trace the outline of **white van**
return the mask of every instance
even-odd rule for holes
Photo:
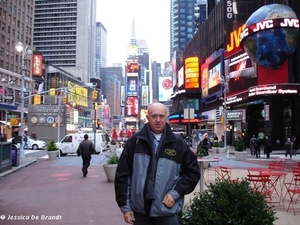
[[[75,133],[73,134],[69,134],[64,137],[60,142],[56,142],[57,147],[59,148],[60,152],[61,155],[65,155],[69,154],[76,153],[80,142],[84,139],[84,134],[88,134],[88,140],[91,140],[95,145],[95,149],[97,154],[101,153],[107,150],[108,150],[106,138],[106,134],[104,133],[95,133],[97,134],[91,133]],[[96,142],[95,144],[94,137],[96,134]]]

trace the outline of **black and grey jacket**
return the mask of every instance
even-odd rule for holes
[[[184,195],[191,193],[195,188],[200,178],[199,168],[196,157],[182,138],[174,135],[168,123],[161,137],[156,155],[153,150],[153,146],[154,140],[148,123],[141,130],[128,139],[121,155],[116,174],[115,184],[116,200],[120,208],[123,213],[133,210],[133,211],[155,217],[172,215],[180,211],[183,205]],[[168,208],[161,202],[167,193],[171,194],[176,199],[176,203],[172,208]]]

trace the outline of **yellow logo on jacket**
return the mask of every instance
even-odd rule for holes
[[[174,156],[178,153],[173,149],[166,149],[164,150],[167,155],[172,156]]]

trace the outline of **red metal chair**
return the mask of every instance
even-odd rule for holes
[[[268,169],[272,170],[273,171],[283,171],[283,164],[277,163],[271,163],[268,165]]]
[[[295,216],[296,214],[295,206],[299,200],[300,194],[300,173],[296,173],[294,174],[293,175],[293,180],[292,182],[286,183],[287,194],[288,194],[290,198],[288,207],[286,211],[287,211],[291,208],[289,207],[292,206],[294,214]]]
[[[248,173],[247,178],[253,191],[258,192],[264,195],[270,200],[269,203],[273,202],[272,201],[272,192],[269,187],[270,181],[270,175],[260,174],[249,174]]]
[[[231,178],[231,169],[234,167],[224,166],[220,166],[219,171],[221,181],[222,180],[230,180]]]

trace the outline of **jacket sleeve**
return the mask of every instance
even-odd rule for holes
[[[130,211],[131,211],[130,200],[130,180],[132,172],[132,166],[134,145],[131,143],[135,143],[131,140],[127,140],[119,160],[116,173],[114,185],[115,185],[115,198],[118,205],[123,213]]]
[[[183,196],[192,192],[195,188],[200,178],[200,170],[198,164],[196,155],[190,150],[188,146],[186,146],[184,151],[182,160],[181,165],[181,170],[180,179],[174,189],[176,191],[177,191],[180,196]]]
[[[80,156],[81,154],[81,143],[80,143],[77,150],[77,156]]]

